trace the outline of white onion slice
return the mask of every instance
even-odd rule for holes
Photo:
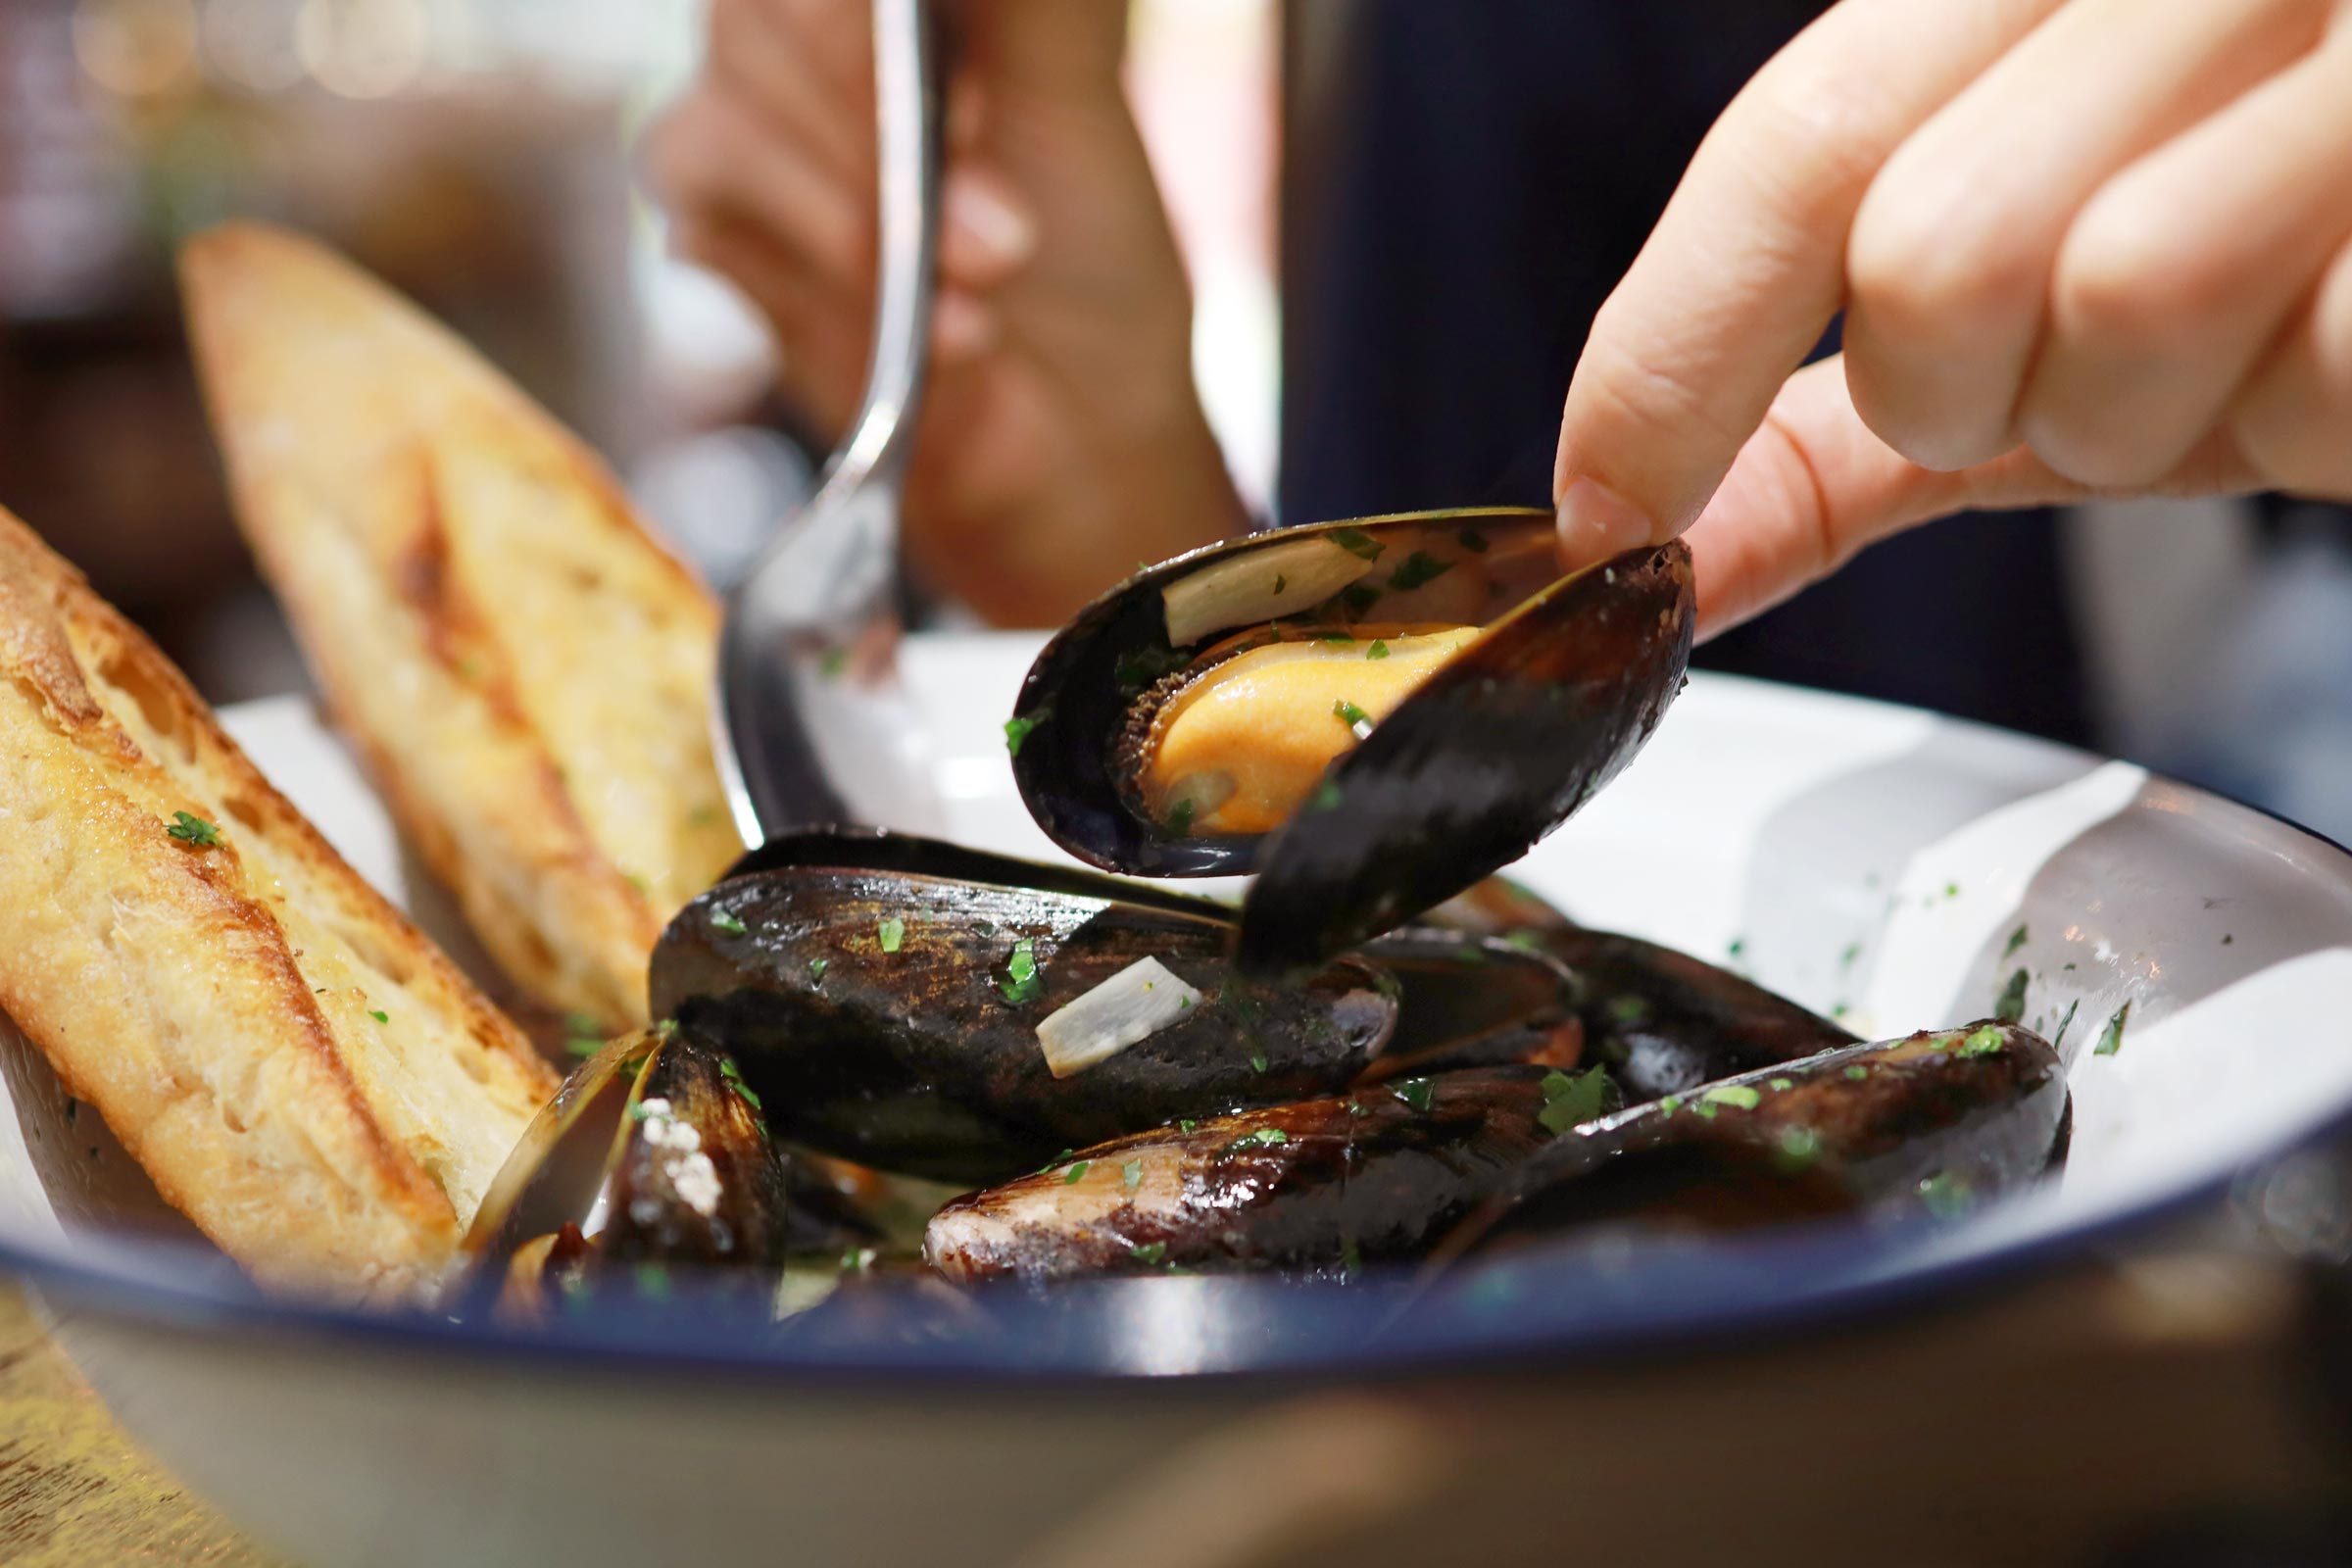
[[[1216,631],[1261,622],[1283,614],[1307,612],[1373,570],[1374,564],[1328,538],[1315,538],[1250,550],[1192,572],[1161,591],[1170,647],[1184,648]]]
[[[1200,994],[1170,971],[1156,957],[1146,957],[1122,970],[1050,1015],[1035,1029],[1050,1070],[1056,1079],[1071,1076],[1113,1055],[1167,1027],[1200,1004]]]

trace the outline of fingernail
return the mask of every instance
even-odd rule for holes
[[[1652,542],[1652,521],[1631,503],[1598,481],[1579,476],[1563,492],[1556,511],[1561,555],[1572,564],[1588,564],[1600,561]]]
[[[942,199],[947,222],[959,230],[998,267],[1010,268],[1026,261],[1036,248],[1037,238],[1034,224],[1026,213],[989,181],[968,176],[951,180]]]

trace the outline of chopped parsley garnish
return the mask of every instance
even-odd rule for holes
[[[721,908],[710,915],[710,922],[712,927],[725,934],[740,936],[748,933],[748,927],[738,916]]]
[[[1533,928],[1519,928],[1506,933],[1498,939],[1504,946],[1525,954],[1536,954],[1543,950],[1542,934]]]
[[[1004,728],[1008,756],[1015,758],[1019,756],[1024,743],[1033,732],[1049,720],[1052,714],[1050,706],[1039,709],[1033,715],[1014,717],[1005,721]]]
[[[1456,536],[1466,549],[1474,553],[1486,553],[1490,547],[1490,542],[1485,535],[1473,528],[1465,527],[1458,530]]]
[[[606,1041],[593,1035],[575,1035],[566,1038],[564,1046],[567,1054],[579,1058],[592,1057],[604,1048]]]
[[[906,935],[906,922],[902,917],[892,916],[881,920],[877,927],[877,939],[881,951],[886,954],[894,954],[900,951]]]
[[[1541,1084],[1545,1103],[1538,1119],[1546,1130],[1556,1134],[1605,1114],[1613,1087],[1604,1070],[1596,1066],[1577,1075],[1556,1071],[1546,1074]]]
[[[1866,1080],[1869,1075],[1869,1067],[1862,1064],[1853,1064],[1843,1068],[1843,1075],[1847,1080],[1858,1081]]]
[[[2061,1046],[2079,1007],[2081,998],[2072,1001],[2060,1021],[2058,1030],[2051,1043],[2054,1050]]]
[[[168,836],[191,847],[201,849],[220,847],[226,841],[218,825],[191,812],[181,810],[174,812],[174,822],[167,828]]]
[[[1691,1106],[1694,1114],[1705,1120],[1713,1120],[1718,1115],[1718,1106],[1709,1100],[1703,1098]]]
[[[2005,1049],[2006,1041],[2000,1029],[1992,1025],[1986,1025],[1972,1033],[1957,1053],[1958,1057],[1967,1058],[1997,1054]]]
[[[1399,1081],[1394,1086],[1392,1091],[1396,1098],[1417,1111],[1427,1112],[1431,1107],[1435,1085],[1431,1079],[1424,1077]]]
[[[1164,1240],[1130,1248],[1130,1256],[1134,1261],[1150,1266],[1155,1266],[1164,1260],[1167,1252],[1167,1244]]]
[[[1123,655],[1114,662],[1114,677],[1122,688],[1135,691],[1152,685],[1183,666],[1186,662],[1185,654],[1172,649],[1145,648]]]
[[[2233,944],[2234,939],[2233,934],[2226,933],[2221,940],[2221,945],[2228,946]]]
[[[1657,1109],[1660,1114],[1671,1114],[1680,1109],[1684,1102],[1680,1095],[1669,1095],[1660,1100],[1657,1103]]]
[[[869,1248],[855,1248],[845,1251],[840,1261],[839,1273],[861,1273],[868,1272],[877,1255],[876,1250]]]
[[[2022,923],[2010,934],[2001,956],[2005,958],[2014,954],[2029,941],[2029,925]]]
[[[1122,1181],[1125,1188],[1132,1191],[1140,1186],[1143,1174],[1143,1162],[1140,1158],[1126,1162],[1122,1167]]]
[[[1968,1181],[1949,1172],[1939,1172],[1921,1181],[1917,1193],[1930,1213],[1939,1219],[1951,1219],[1964,1213],[1973,1203],[1973,1194]]]
[[[2093,1049],[2093,1055],[2112,1055],[2118,1054],[2122,1046],[2125,1029],[2132,1004],[2127,1001],[2107,1022]]]
[[[2030,979],[2028,970],[2021,966],[2013,972],[1995,1004],[1994,1016],[2004,1023],[2016,1023],[2023,1017]]]
[[[1169,835],[1181,837],[1189,833],[1198,803],[1189,797],[1178,801],[1170,810],[1166,825]]]
[[[1269,1065],[1268,1058],[1262,1054],[1252,1055],[1250,1059],[1250,1063],[1254,1073],[1261,1074],[1266,1073]]]
[[[1348,612],[1359,617],[1367,613],[1377,603],[1383,594],[1381,589],[1357,583],[1343,590],[1339,597]]]
[[[1366,561],[1377,561],[1385,551],[1386,547],[1359,529],[1351,527],[1342,527],[1332,531],[1328,537],[1343,548]]]
[[[1754,1109],[1762,1098],[1753,1086],[1731,1084],[1713,1086],[1704,1092],[1703,1101],[1719,1104],[1726,1104],[1744,1109]]]
[[[1789,1090],[1794,1086],[1791,1079],[1785,1077],[1775,1077],[1769,1081],[1768,1087],[1776,1092]]]
[[[1840,954],[1839,964],[1841,968],[1850,968],[1861,955],[1862,947],[1859,942],[1853,942],[1846,945]]]
[[[1809,1127],[1791,1126],[1781,1129],[1776,1141],[1774,1159],[1776,1166],[1786,1174],[1808,1168],[1818,1156],[1820,1146],[1818,1134]]]
[[[1179,1119],[1178,1126],[1182,1133],[1189,1134],[1197,1131],[1199,1124],[1197,1120],[1187,1118]]]
[[[1352,1276],[1361,1272],[1362,1260],[1357,1240],[1352,1236],[1348,1236],[1343,1239],[1342,1250],[1342,1267],[1345,1274]]]
[[[1729,956],[1737,958],[1742,956],[1745,948],[1744,937],[1734,937],[1728,944],[1727,952]]]
[[[1226,1148],[1228,1152],[1254,1147],[1275,1147],[1288,1144],[1289,1135],[1280,1128],[1262,1127],[1242,1135]]]
[[[827,651],[823,656],[819,664],[820,673],[827,678],[837,677],[847,668],[849,658],[849,651],[842,647],[836,647]]]
[[[1839,1002],[1833,1004],[1830,1015],[1834,1019],[1841,1019],[1846,1016],[1849,1010],[1849,1005],[1843,1002]]]
[[[377,1009],[369,1009],[369,1015],[380,1024],[388,1024],[389,1020],[388,1011]]]
[[[1333,714],[1349,727],[1369,722],[1369,713],[1348,699],[1342,699],[1334,703]]]
[[[1325,811],[1336,809],[1342,803],[1342,791],[1335,781],[1326,780],[1319,785],[1307,804],[1307,809]]]
[[[808,975],[812,983],[821,982],[824,974],[829,966],[829,959],[820,957],[811,959],[808,964]]]
[[[1607,1014],[1615,1022],[1622,1025],[1640,1024],[1649,1016],[1650,1009],[1647,1001],[1640,996],[1628,994],[1611,998],[1606,1005]]]
[[[637,1290],[642,1295],[655,1299],[666,1298],[670,1294],[670,1283],[666,1269],[662,1263],[647,1262],[635,1265],[633,1276]]]
[[[1390,649],[1384,640],[1375,639],[1369,647],[1365,656],[1368,661],[1386,660],[1390,655]]]
[[[1016,942],[1007,961],[1006,978],[1000,983],[1000,989],[1006,1003],[1017,1004],[1033,1000],[1042,988],[1042,981],[1035,958],[1033,939],[1023,938]]]
[[[1073,1185],[1085,1177],[1091,1166],[1091,1160],[1080,1160],[1067,1167],[1062,1179],[1063,1185]]]
[[[1410,591],[1442,576],[1452,568],[1454,563],[1437,560],[1420,551],[1413,551],[1390,577],[1390,586],[1399,591]]]

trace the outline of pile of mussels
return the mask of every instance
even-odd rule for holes
[[[1491,873],[1523,853],[1631,760],[1683,684],[1694,614],[1689,557],[1677,544],[1558,579],[1544,514],[1495,510],[1316,525],[1216,546],[1144,572],[1089,609],[1040,654],[1007,729],[1022,797],[1055,842],[1111,877],[859,829],[800,832],[763,845],[672,922],[652,962],[653,1032],[613,1044],[572,1075],[494,1186],[470,1246],[512,1303],[669,1264],[722,1266],[762,1291],[795,1255],[870,1257],[883,1233],[867,1205],[886,1172],[963,1188],[927,1219],[921,1262],[955,1282],[1219,1270],[1345,1277],[1379,1261],[1443,1259],[1576,1228],[1709,1231],[1978,1200],[2034,1178],[2064,1157],[2070,1111],[2062,1063],[2047,1042],[1998,1021],[1873,1045],[1726,970],[1637,939],[1586,929]],[[1240,909],[1132,877],[1257,873]]]

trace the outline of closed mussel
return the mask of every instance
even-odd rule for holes
[[[1092,887],[1056,872],[1045,887],[906,870],[866,841],[845,841],[839,866],[813,848],[725,880],[673,921],[654,956],[653,1005],[719,1041],[734,1054],[780,1135],[883,1169],[969,1184],[1001,1180],[1070,1150],[1168,1121],[1328,1094],[1351,1081],[1386,1044],[1396,1018],[1396,980],[1370,962],[1346,958],[1278,985],[1242,978],[1230,963],[1231,920],[1175,904],[1128,902],[1117,883]],[[955,869],[1016,876],[1019,861],[984,865],[959,851]]]

